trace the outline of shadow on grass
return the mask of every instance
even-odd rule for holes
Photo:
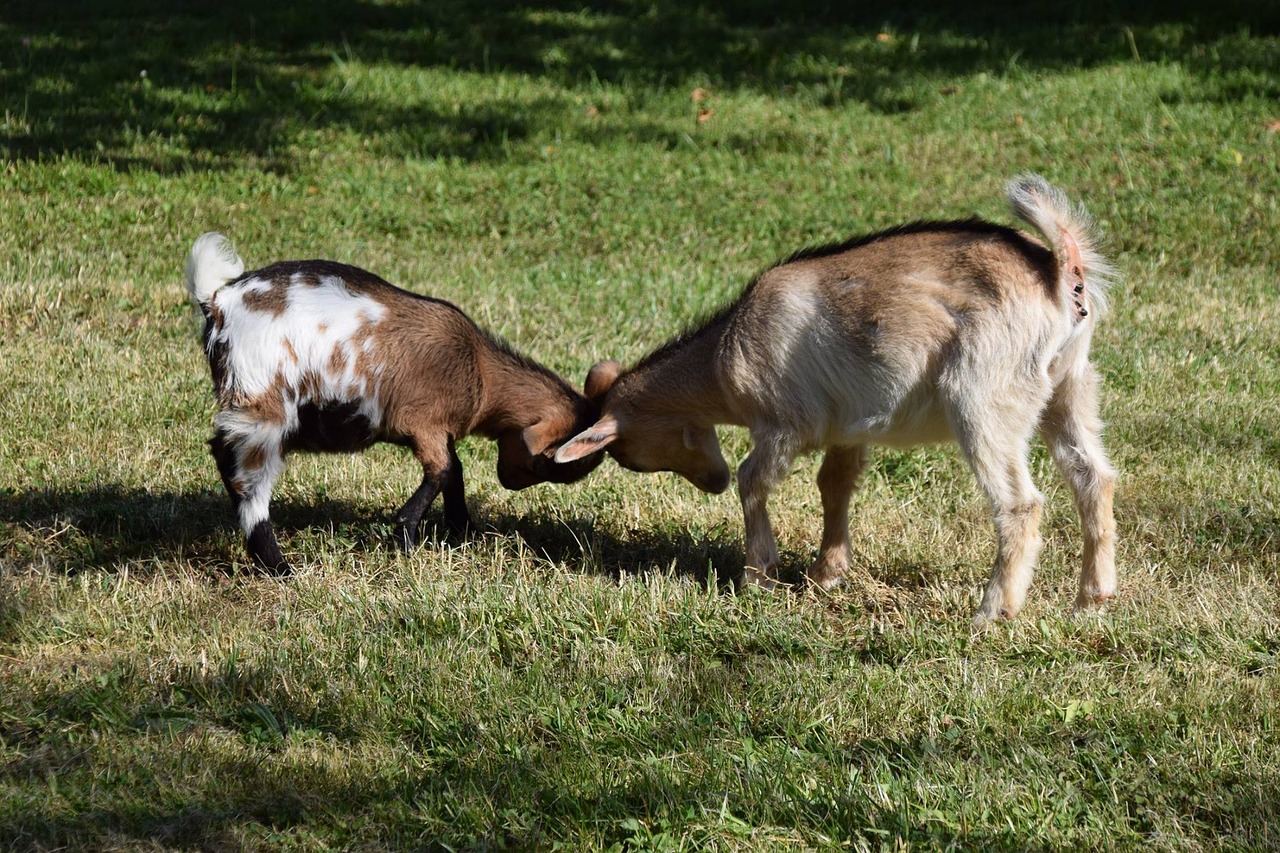
[[[219,576],[249,566],[230,500],[221,491],[161,492],[105,484],[93,489],[62,491],[0,491],[0,520],[10,540],[0,553],[13,567],[29,566],[71,575],[86,571],[114,571],[127,564],[133,572],[166,560],[186,561]],[[488,514],[483,507],[472,509],[481,530],[521,539],[530,550],[548,560],[612,576],[666,570],[705,581],[710,571],[726,584],[741,563],[741,547],[687,530],[639,529],[620,539],[597,527],[591,519],[573,517],[557,521],[540,515]],[[391,546],[391,507],[381,512],[338,500],[298,501],[273,500],[271,517],[287,554],[291,535],[307,530],[339,540],[321,548],[368,552]],[[425,536],[444,532],[443,509],[437,500],[424,519]],[[0,605],[0,632],[4,627],[5,611]]]
[[[15,566],[27,565],[68,574],[91,570],[114,570],[125,564],[145,564],[168,560],[185,560],[220,574],[232,568],[225,563],[228,542],[243,550],[239,529],[226,493],[210,490],[188,493],[156,491],[106,484],[96,488],[64,491],[58,490],[0,491],[0,524],[7,526],[11,542],[0,554]],[[283,499],[272,503],[272,520],[283,533],[316,524],[355,531],[371,527],[379,517],[342,501],[295,502]]]
[[[94,798],[80,810],[35,805],[0,825],[0,845],[5,849],[118,847],[132,842],[204,850],[231,849],[264,837],[306,845],[308,834],[332,844],[403,849],[543,849],[590,822],[606,845],[650,850],[643,833],[707,831],[709,822],[723,834],[767,826],[828,839],[906,839],[920,846],[1020,850],[1088,836],[1092,821],[1113,820],[1106,837],[1135,840],[1164,833],[1173,822],[1204,836],[1262,850],[1275,844],[1277,810],[1268,773],[1233,766],[1208,768],[1187,753],[1187,722],[1160,709],[1119,711],[1116,719],[1082,719],[1068,725],[1037,719],[1027,731],[993,739],[989,729],[954,723],[938,731],[921,727],[898,738],[875,737],[839,744],[815,731],[786,738],[754,738],[725,720],[704,719],[679,706],[652,715],[652,723],[626,732],[609,764],[627,771],[596,775],[583,769],[598,757],[571,748],[574,739],[513,727],[501,748],[463,725],[422,747],[428,769],[367,767],[264,750],[229,756],[207,737],[140,744],[140,752],[108,755],[68,742],[52,743],[35,762],[0,767],[0,780],[47,779],[37,771],[60,762],[60,789],[81,790],[93,780]],[[1006,785],[984,787],[985,798],[940,786],[921,791],[919,779],[958,765],[984,778],[1012,780]],[[1071,782],[1047,800],[1035,780],[1062,775]],[[668,763],[644,758],[673,749],[698,761]],[[1108,807],[1116,797],[1143,808]],[[1131,754],[1152,757],[1135,766]]]
[[[136,576],[167,561],[185,562],[215,578],[255,571],[247,559],[236,518],[225,493],[211,490],[183,493],[104,485],[95,489],[0,491],[0,527],[8,541],[0,549],[0,558],[15,569],[32,568],[71,576],[85,571],[114,572],[126,566]],[[479,527],[472,537],[492,535],[521,540],[528,550],[549,562],[616,579],[629,575],[664,573],[727,590],[735,582],[744,561],[740,526],[706,528],[649,523],[620,533],[603,528],[593,516],[535,513],[496,513],[470,499],[472,515]],[[317,536],[321,553],[351,552],[365,554],[393,547],[391,516],[396,507],[371,508],[340,500],[293,500],[276,498],[270,515],[287,556],[292,552],[290,539],[302,533]],[[955,574],[942,560],[922,564],[905,558],[867,566],[854,547],[853,568],[896,590],[919,590]],[[782,551],[780,579],[800,590],[816,543],[797,542]],[[424,541],[447,540],[442,507],[438,500],[424,517]],[[0,601],[0,637],[5,636],[6,620],[17,617]]]
[[[216,579],[254,570],[248,560],[230,502],[223,493],[209,490],[180,494],[106,485],[91,490],[0,492],[0,565],[73,575],[87,571],[114,572],[126,567],[136,576],[169,561],[185,562]],[[647,524],[620,532],[603,528],[593,516],[499,513],[473,503],[472,512],[480,530],[474,536],[493,535],[520,541],[536,556],[579,572],[613,578],[659,572],[728,590],[738,575],[744,560],[740,526],[701,528],[696,525]],[[1163,519],[1196,549],[1254,557],[1280,552],[1280,520],[1265,502],[1239,504],[1209,497],[1199,503],[1141,507],[1145,516]],[[315,535],[320,553],[369,554],[392,547],[391,506],[381,510],[338,500],[318,499],[313,501],[277,500],[272,504],[272,518],[287,555],[295,535]],[[890,590],[908,594],[956,577],[959,570],[940,554],[922,563],[907,556],[867,565],[855,546],[851,568]],[[801,590],[804,571],[814,556],[805,543],[791,543],[801,550],[783,550],[781,580]],[[0,641],[12,636],[22,619],[21,604],[0,591]],[[437,500],[423,521],[425,540],[445,537],[442,509]]]
[[[231,505],[225,494],[211,490],[183,493],[104,485],[98,488],[66,491],[0,491],[0,525],[9,541],[0,554],[14,568],[29,567],[70,575],[88,571],[116,571],[127,565],[135,576],[165,561],[184,561],[217,577],[253,569],[249,564]],[[651,572],[667,572],[699,582],[728,588],[740,570],[743,557],[739,531],[647,526],[616,535],[598,526],[593,518],[577,516],[555,518],[537,514],[491,513],[471,501],[479,537],[488,533],[519,539],[532,552],[547,561],[614,578]],[[392,546],[391,508],[382,511],[335,500],[297,501],[276,499],[272,504],[272,519],[287,555],[293,535],[310,531],[322,539],[322,551],[350,550],[361,554]],[[443,510],[438,500],[424,518],[424,537],[444,536]],[[799,555],[785,554],[786,581],[799,581],[805,562]],[[18,616],[0,601],[0,637],[5,636],[5,622]]]
[[[1215,40],[1246,29],[1255,35],[1280,31],[1280,8],[1267,0],[1225,0],[1210,8],[1191,1],[1013,5],[997,0],[952,6],[919,0],[846,4],[809,0],[792,3],[650,0],[442,0],[378,4],[348,0],[125,2],[13,0],[0,13],[0,144],[11,158],[33,160],[65,154],[103,161],[122,169],[166,171],[229,167],[253,158],[261,167],[286,173],[295,167],[296,147],[325,146],[318,134],[330,128],[353,131],[390,156],[502,159],[540,131],[579,133],[590,143],[613,134],[569,121],[584,109],[572,93],[594,94],[602,83],[666,89],[704,85],[808,97],[831,108],[854,102],[887,113],[921,109],[937,90],[980,72],[1001,75],[1020,69],[1061,70],[1142,59],[1180,61],[1211,84],[1206,98],[1235,99],[1280,92],[1280,76],[1270,52],[1205,50]],[[526,102],[480,83],[467,95],[441,96],[427,80],[416,101],[392,103],[346,72],[353,63],[408,69],[441,69],[485,79],[501,72],[550,82],[566,92]],[[642,124],[623,132],[644,142],[679,144],[671,130]]]
[[[601,529],[591,517],[552,519],[545,516],[502,515],[492,520],[492,528],[503,535],[521,537],[529,548],[545,560],[616,579],[649,573],[667,573],[697,583],[712,584],[724,591],[731,589],[741,573],[745,558],[741,525],[703,529],[696,527],[652,526],[632,529],[619,535]],[[848,580],[855,585],[869,580],[890,590],[906,593],[916,592],[956,578],[955,566],[947,563],[941,553],[936,561],[922,562],[906,557],[892,557],[886,561],[869,564],[855,545]],[[795,541],[781,548],[778,575],[784,589],[799,593],[806,589],[805,573],[816,557],[816,542]]]
[[[591,517],[550,518],[546,516],[501,514],[486,520],[489,528],[504,536],[518,536],[531,551],[550,562],[579,567],[580,571],[615,578],[652,572],[666,572],[698,582],[713,583],[725,588],[732,583],[741,565],[743,554],[737,531],[728,531],[727,538],[716,530],[708,531],[686,528],[677,529],[648,527],[630,530],[620,536],[600,528]]]
[[[21,816],[11,816],[0,830],[0,846],[7,850],[63,848],[94,849],[144,843],[168,849],[217,850],[240,849],[247,835],[260,838],[265,834],[286,832],[292,828],[325,823],[324,816],[350,818],[368,809],[371,803],[395,800],[394,793],[374,779],[351,780],[348,775],[317,766],[292,771],[258,757],[187,760],[175,763],[171,757],[157,755],[147,768],[125,769],[117,805],[68,813],[63,810],[52,813],[33,808]],[[167,777],[197,789],[198,796],[177,796],[160,781]],[[61,772],[72,778],[95,769],[90,765],[78,771],[63,765]],[[193,770],[205,777],[197,781],[183,776]],[[184,752],[180,741],[174,752]]]

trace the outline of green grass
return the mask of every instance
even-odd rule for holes
[[[1280,847],[1280,263],[1280,21],[1269,3],[1081,5],[1075,12],[980,3],[961,16],[908,0],[834,12],[831,4],[517,3],[312,2],[16,3],[0,11],[0,799],[1,849],[1083,849],[1259,849]],[[633,476],[608,462],[583,483],[507,494],[496,483],[493,446],[470,440],[461,449],[480,537],[399,557],[390,546],[390,514],[417,484],[413,461],[392,447],[353,457],[295,457],[276,494],[274,516],[299,575],[281,583],[252,572],[206,446],[213,400],[180,270],[192,238],[210,228],[229,233],[250,265],[317,255],[359,264],[409,288],[445,298],[577,383],[597,357],[631,360],[736,293],[754,272],[794,250],[908,219],[981,215],[1004,222],[1003,181],[1031,168],[1088,205],[1123,276],[1095,345],[1118,490],[1120,596],[1103,616],[1069,615],[1081,544],[1069,495],[1040,449],[1033,470],[1048,498],[1042,563],[1024,616],[981,637],[967,627],[994,550],[986,505],[954,450],[879,451],[854,506],[854,564],[876,580],[836,594],[726,595],[705,581],[741,561],[741,520],[733,492],[710,498],[668,475]],[[804,460],[772,503],[786,562],[795,571],[813,557],[821,530],[814,460]],[[741,459],[746,437],[725,430],[726,454]]]

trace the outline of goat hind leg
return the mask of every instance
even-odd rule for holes
[[[1003,435],[975,434],[962,435],[961,443],[973,471],[993,510],[997,542],[997,551],[986,591],[973,620],[976,628],[994,620],[1013,618],[1022,608],[1032,579],[1034,566],[1041,546],[1039,529],[1044,499],[1031,481],[1028,463],[1028,435],[1002,431]]]
[[[1084,535],[1084,554],[1078,594],[1075,604],[1077,610],[1093,608],[1113,597],[1116,590],[1115,547],[1116,534],[1113,507],[1113,495],[1116,475],[1107,458],[1101,438],[1102,426],[1098,413],[1096,376],[1091,367],[1084,374],[1068,376],[1056,389],[1042,420],[1041,429],[1045,442],[1073,492]]]
[[[226,432],[218,430],[208,442],[224,486],[232,501],[234,509],[238,512],[242,497],[236,485],[237,457],[234,445],[229,439]]]
[[[281,552],[269,515],[271,494],[275,483],[284,466],[283,454],[278,441],[271,439],[252,441],[244,438],[230,443],[221,432],[222,442],[213,450],[225,483],[237,509],[240,523],[245,536],[247,550],[254,563],[270,574],[285,575],[292,573],[292,568]]]

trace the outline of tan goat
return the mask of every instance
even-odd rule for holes
[[[740,298],[701,326],[672,340],[620,375],[615,361],[593,366],[586,393],[603,404],[601,419],[558,449],[556,460],[566,463],[604,449],[631,471],[676,471],[707,492],[723,492],[731,480],[713,427],[718,423],[746,426],[754,447],[738,471],[746,540],[744,582],[773,586],[779,556],[766,506],[769,495],[799,453],[826,450],[817,479],[825,524],[818,558],[806,575],[823,589],[839,584],[849,561],[848,507],[871,443],[904,446],[947,440],[957,441],[993,508],[998,544],[994,567],[974,624],[1015,616],[1023,605],[1041,542],[1038,531],[1043,501],[1028,472],[1029,441],[1037,426],[1074,494],[1086,541],[1077,608],[1093,607],[1115,595],[1113,491],[1115,476],[1102,445],[1095,372],[1089,360],[1090,338],[1103,308],[1110,269],[1095,250],[1086,215],[1040,177],[1026,174],[1008,184],[1012,212],[1042,234],[1047,245],[1017,230],[977,220],[910,224],[833,246],[803,251],[756,277]]]

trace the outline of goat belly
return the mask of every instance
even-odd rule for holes
[[[287,451],[350,453],[366,449],[379,440],[377,428],[361,410],[361,404],[355,401],[338,403],[323,403],[307,402],[297,407],[297,428],[285,438]]]

